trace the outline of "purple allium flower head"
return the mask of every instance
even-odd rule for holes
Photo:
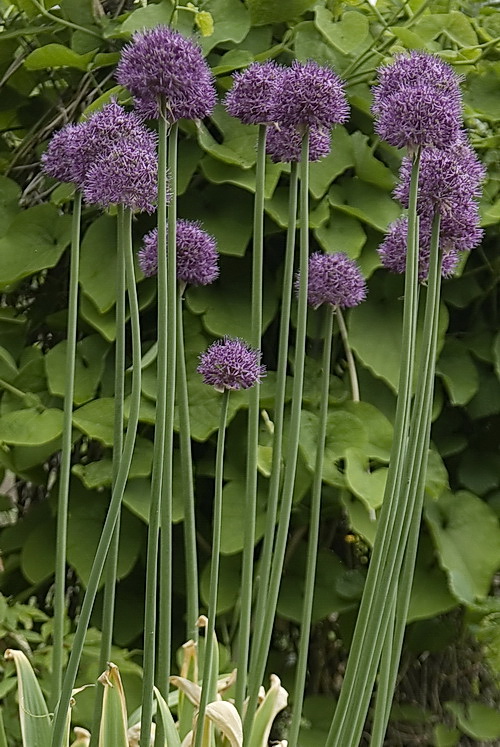
[[[276,101],[275,119],[280,125],[295,126],[314,126],[330,128],[335,124],[345,122],[349,115],[349,107],[345,94],[342,81],[331,68],[320,65],[312,60],[302,64],[295,60],[290,67],[284,70],[280,88]]]
[[[272,61],[262,63],[254,63],[242,72],[237,72],[233,78],[233,85],[227,95],[224,102],[227,110],[230,115],[239,119],[245,124],[266,124],[275,120],[274,113],[275,103],[283,73],[283,69]]]
[[[191,40],[165,26],[160,26],[134,35],[132,43],[125,46],[117,70],[116,78],[120,84],[128,88],[134,96],[137,109],[140,115],[146,118],[157,118],[160,114],[159,102],[161,97],[165,98],[166,108],[166,117],[169,122],[174,122],[182,118],[194,119],[203,118],[211,113],[216,103],[216,94],[212,74],[204,59],[200,48]]]
[[[242,339],[225,337],[224,339],[214,342],[207,350],[199,356],[200,363],[196,371],[203,376],[204,383],[212,386],[218,391],[248,389],[258,383],[265,374],[265,367],[260,363],[261,357],[261,351],[250,348]]]
[[[413,51],[408,54],[401,54],[396,56],[394,61],[389,65],[378,68],[378,84],[372,90],[374,100],[372,108],[375,115],[380,113],[388,99],[395,94],[399,94],[409,88],[419,87],[423,84],[447,94],[459,102],[460,98],[459,86],[462,76],[457,75],[448,64],[435,55],[417,51]]]
[[[380,107],[378,119],[375,123],[375,130],[380,137],[395,147],[406,147],[413,149],[418,146],[433,146],[444,149],[454,144],[459,137],[461,125],[461,108],[459,100],[445,92],[423,83],[421,85],[406,88],[387,98]]]
[[[314,252],[309,259],[308,294],[308,304],[316,308],[326,303],[336,307],[344,308],[353,307],[360,304],[366,297],[367,289],[365,281],[356,262],[347,257],[344,253],[324,254],[320,252]],[[300,272],[296,279],[296,289],[298,293],[300,282]]]
[[[132,140],[125,140],[116,144],[115,148],[95,161],[88,171],[84,186],[84,197],[86,202],[108,207],[115,204],[119,204],[134,210],[153,212],[155,203],[157,199],[157,160],[155,151],[150,148],[139,148]]]
[[[437,206],[442,216],[455,214],[460,203],[465,199],[480,196],[480,183],[485,179],[485,169],[468,143],[463,141],[450,148],[443,150],[431,147],[423,150],[420,165],[417,209],[419,213],[432,214]],[[394,196],[401,201],[404,206],[408,208],[412,164],[410,158],[404,157],[400,172],[400,182],[394,191]]]
[[[275,126],[269,128],[267,133],[266,148],[268,154],[274,163],[283,162],[299,162],[301,155],[301,136],[299,132],[295,127],[287,126]],[[331,135],[329,130],[317,127],[311,127],[309,134],[309,159],[311,162],[320,160],[329,154],[331,146]]]
[[[384,267],[397,274],[403,274],[406,269],[407,239],[408,221],[406,217],[401,217],[390,225],[385,239],[379,247],[378,252]],[[444,219],[441,224],[440,235],[440,244],[442,251],[442,276],[447,277],[452,275],[459,261],[459,252],[462,247],[458,245],[450,231],[454,227],[445,225]],[[431,221],[424,217],[420,221],[419,239],[420,243],[419,252],[419,278],[422,282],[427,280],[429,269],[431,230]]]
[[[181,219],[177,221],[176,236],[176,262],[177,280],[192,285],[209,285],[219,276],[218,255],[215,239],[202,229],[199,223],[192,221]],[[157,229],[154,229],[144,237],[144,244],[138,255],[139,264],[144,275],[148,277],[156,274],[158,269],[158,240]]]
[[[115,144],[127,139],[133,140],[137,146],[155,150],[157,143],[157,137],[156,133],[145,127],[140,118],[133,112],[128,112],[113,99],[113,100],[91,116],[86,123],[90,149],[94,158],[101,156],[104,150],[113,148]]]
[[[43,171],[48,175],[62,182],[74,182],[80,189],[85,179],[86,173],[91,163],[88,153],[88,132],[86,122],[77,124],[68,124],[54,134],[41,158]]]

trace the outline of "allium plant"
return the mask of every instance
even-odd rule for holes
[[[393,64],[380,70],[379,83],[374,90],[375,128],[379,135],[393,145],[409,149],[401,171],[402,182],[395,192],[408,207],[408,216],[393,224],[380,250],[383,261],[398,271],[405,270],[402,354],[393,444],[382,509],[341,693],[325,747],[355,747],[359,742],[378,671],[378,685],[371,739],[373,747],[383,745],[398,668],[414,571],[428,454],[439,309],[440,276],[453,268],[459,246],[466,248],[462,215],[471,230],[470,249],[479,237],[475,201],[482,170],[465,142],[462,130],[459,79],[449,67],[435,56],[416,52],[397,57]],[[415,340],[418,309],[418,277],[428,277],[421,351],[417,360]],[[412,397],[414,371],[418,372],[415,393]]]
[[[266,151],[270,158],[275,163],[299,163],[301,154],[301,135],[297,128],[293,126],[276,125],[269,129],[267,136]],[[309,161],[314,162],[318,161],[325,157],[330,153],[331,145],[331,136],[330,131],[321,127],[311,127],[309,134],[310,139],[309,146]]]

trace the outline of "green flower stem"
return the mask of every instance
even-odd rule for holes
[[[219,570],[221,534],[224,451],[229,397],[229,390],[224,390],[222,396],[216,455],[213,518],[213,534],[211,552],[211,561],[208,615],[208,621],[205,631],[205,654],[202,681],[202,688],[194,746],[201,747],[206,709],[210,692],[210,683],[212,678],[213,642],[215,627]]]
[[[341,309],[337,307],[336,311],[339,328],[346,356],[351,385],[351,394],[353,402],[360,402],[360,397],[359,386],[355,361],[349,344],[347,328],[345,322]]]
[[[160,511],[165,460],[167,379],[168,361],[168,326],[167,317],[168,295],[167,260],[167,156],[168,124],[165,117],[165,104],[161,100],[160,105],[158,153],[158,200],[157,223],[158,238],[157,305],[157,371],[156,416],[153,451],[153,457],[146,565],[143,671],[141,725],[141,734],[140,747],[149,747],[151,727],[153,715],[153,688],[155,680],[156,647],[158,556],[160,529]],[[160,689],[164,693],[164,684]]]
[[[289,742],[292,746],[298,744],[299,733],[307,670],[307,665],[314,593],[320,525],[322,482],[324,455],[329,404],[330,367],[332,343],[333,323],[335,311],[334,307],[327,307],[326,312],[323,347],[322,374],[320,389],[320,407],[316,457],[311,498],[310,519],[303,604],[301,621],[299,650],[295,677],[293,715],[288,737]]]
[[[375,600],[386,594],[386,589],[379,581],[387,562],[392,563],[389,556],[390,540],[396,518],[404,508],[398,499],[402,468],[407,447],[415,352],[416,325],[418,309],[418,243],[417,194],[420,159],[419,149],[413,159],[409,199],[407,265],[405,278],[401,362],[396,412],[390,464],[379,523],[358,616],[342,688],[325,747],[347,747],[348,737],[345,732],[351,732],[353,713],[359,708],[369,675],[366,665],[366,658],[370,656],[378,641],[382,645],[379,634],[382,627],[382,620],[374,616],[372,608]]]
[[[249,676],[249,700],[244,725],[244,736],[247,740],[251,730],[256,708],[259,688],[263,678],[271,639],[285,554],[293,497],[298,452],[304,373],[307,318],[308,265],[309,255],[309,132],[307,129],[302,138],[300,169],[300,222],[300,255],[299,266],[300,274],[295,351],[295,360],[290,425],[285,464],[284,479],[281,504],[265,612],[262,636],[255,657],[255,665]]]
[[[431,276],[424,317],[423,338],[415,400],[412,412],[407,451],[405,455],[401,481],[396,500],[399,510],[396,514],[391,533],[387,542],[388,546],[386,564],[380,578],[380,588],[374,599],[372,607],[373,620],[379,621],[376,643],[368,650],[364,652],[362,689],[350,719],[348,732],[341,746],[355,747],[360,739],[383,646],[383,640],[392,612],[387,600],[397,591],[410,531],[418,532],[419,522],[412,518],[415,507],[419,506],[420,515],[425,475],[422,471],[426,464],[430,427],[430,403],[433,391],[437,327],[435,318],[438,313],[439,273],[434,265]],[[434,220],[431,242],[436,243],[439,232],[439,215]],[[400,636],[396,631],[393,639],[398,640]]]
[[[271,567],[273,545],[276,523],[280,483],[282,472],[283,428],[287,370],[290,315],[292,298],[297,212],[298,184],[298,168],[297,163],[292,162],[290,175],[287,232],[283,281],[278,349],[277,375],[273,417],[274,422],[272,462],[267,504],[265,530],[259,568],[258,587],[250,666],[250,672],[255,671],[255,656],[260,647]]]
[[[78,287],[80,244],[80,230],[82,195],[79,189],[75,192],[72,222],[72,232],[70,256],[70,266],[67,335],[63,424],[57,517],[57,534],[54,589],[53,648],[52,660],[51,703],[54,707],[61,691],[64,645],[64,627],[66,607],[65,600],[66,561],[67,547],[67,529],[72,442],[72,422],[78,314]]]
[[[41,15],[58,24],[87,35],[89,35],[101,40],[102,36],[96,32],[88,28],[79,25],[65,19],[52,14],[46,10],[42,3],[37,0],[31,0]]]
[[[136,437],[139,413],[141,386],[141,356],[139,310],[135,280],[134,261],[131,234],[131,211],[118,206],[118,215],[124,226],[123,232],[127,283],[132,333],[132,388],[130,402],[130,410],[122,457],[115,482],[107,515],[95,555],[81,609],[78,623],[59,701],[56,710],[53,725],[52,747],[63,747],[68,709],[95,599],[116,522],[120,511],[121,503],[130,468]]]
[[[125,336],[126,314],[126,280],[122,230],[124,221],[119,220],[117,224],[117,257],[115,318],[116,324],[114,390],[115,403],[114,412],[114,426],[112,466],[113,481],[111,486],[115,486],[123,449],[124,396],[125,374]],[[120,528],[120,515],[118,515],[106,563],[103,605],[102,627],[99,666],[99,671],[104,672],[110,659],[112,642]],[[102,711],[104,688],[98,685],[95,700],[93,721],[90,746],[95,747],[98,743],[99,729]]]
[[[164,471],[160,511],[161,538],[160,549],[159,635],[157,681],[158,688],[165,698],[168,692],[171,661],[172,591],[172,516],[173,472],[173,439],[176,369],[176,339],[177,283],[176,258],[177,188],[178,122],[171,125],[168,141],[168,161],[171,191],[171,197],[168,209],[167,295],[167,348],[165,434]]]
[[[377,744],[382,735],[382,745],[383,743],[386,727],[385,722],[385,715],[389,712],[392,705],[392,697],[389,697],[391,675],[392,671],[394,638],[394,633],[396,610],[396,602],[394,598],[390,603],[391,608],[391,612],[381,654],[375,701],[374,711],[371,734],[370,745]]]
[[[177,368],[180,456],[184,510],[184,539],[186,574],[187,613],[186,626],[187,640],[192,639],[197,642],[199,629],[196,624],[199,614],[198,581],[198,571],[193,466],[191,447],[191,436],[187,378],[184,341],[183,313],[183,294],[185,287],[184,283],[178,286],[177,329]]]
[[[386,688],[385,701],[379,703],[378,692],[371,745],[382,747],[389,717],[391,704],[396,682],[411,594],[418,543],[428,458],[438,334],[441,266],[439,250],[439,231],[440,217],[436,215],[433,224],[430,252],[430,267],[423,337],[428,343],[422,362],[415,404],[415,412],[419,414],[417,442],[413,462],[412,482],[418,485],[415,494],[413,510],[409,506],[409,534],[400,577],[397,594],[396,614],[394,626],[394,637],[383,673]]]
[[[257,493],[257,475],[260,383],[258,381],[249,394],[246,477],[244,524],[245,528],[242,561],[242,574],[240,592],[240,611],[235,702],[238,712],[242,715],[246,690],[252,604],[253,567],[254,553]],[[266,125],[260,125],[258,136],[253,228],[252,283],[251,326],[250,344],[256,349],[260,349],[262,332],[262,305],[264,202],[266,147]]]

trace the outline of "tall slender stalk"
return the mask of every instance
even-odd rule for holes
[[[245,525],[242,565],[242,575],[240,591],[240,619],[239,628],[235,704],[241,716],[246,689],[252,602],[253,568],[257,494],[257,471],[258,449],[260,385],[258,381],[250,392],[249,397],[245,506],[244,519]],[[252,278],[251,326],[250,344],[256,349],[260,349],[262,332],[262,295],[264,204],[266,141],[267,125],[260,124],[259,128],[256,171],[256,187],[254,205],[253,234]]]
[[[212,678],[213,645],[217,600],[219,569],[221,534],[223,475],[225,437],[229,397],[229,390],[225,389],[222,396],[216,454],[214,502],[213,513],[213,534],[211,552],[210,584],[208,610],[208,621],[205,631],[205,652],[202,681],[202,688],[194,746],[201,747],[204,728],[205,713],[210,693],[210,682]]]
[[[418,543],[428,458],[438,332],[441,266],[439,250],[439,231],[440,221],[439,214],[436,214],[433,224],[430,253],[430,265],[423,336],[426,343],[422,355],[414,411],[418,421],[411,470],[411,484],[417,485],[413,499],[413,504],[409,501],[407,512],[408,516],[408,540],[404,555],[397,593],[393,636],[390,651],[385,659],[382,674],[385,684],[385,699],[377,697],[371,743],[375,747],[382,747],[389,717],[391,700],[395,688],[412,587]]]
[[[298,740],[307,671],[307,664],[314,593],[320,524],[323,467],[329,402],[330,367],[332,343],[333,324],[335,309],[329,306],[326,310],[323,347],[322,374],[320,389],[320,407],[317,440],[317,447],[311,498],[310,518],[304,594],[301,621],[299,649],[294,688],[294,700],[292,720],[289,732],[288,739],[291,745],[298,744]]]
[[[126,313],[126,280],[122,230],[124,221],[119,220],[117,224],[117,255],[115,320],[116,324],[114,390],[115,403],[112,466],[112,490],[115,485],[123,449],[124,386],[125,382],[125,335]],[[103,673],[110,659],[113,630],[120,529],[120,515],[118,515],[106,563],[104,589],[102,627],[99,666],[99,671]],[[104,689],[98,685],[94,706],[93,724],[91,734],[91,747],[97,746],[102,708]]]
[[[180,463],[181,463],[184,513],[184,541],[186,572],[186,588],[187,602],[186,629],[187,639],[198,640],[198,628],[196,624],[199,614],[198,579],[198,570],[193,467],[191,448],[191,436],[187,378],[184,341],[183,308],[183,295],[185,284],[179,284],[178,291],[177,324],[177,375],[179,418]]]
[[[346,732],[351,733],[352,714],[358,709],[370,676],[365,661],[373,650],[380,649],[384,635],[380,636],[383,619],[374,617],[372,608],[375,600],[386,599],[387,590],[379,581],[387,562],[391,538],[397,515],[402,513],[403,507],[397,497],[400,491],[402,469],[408,442],[415,350],[416,326],[418,310],[418,234],[417,197],[420,154],[418,149],[413,160],[410,188],[408,222],[407,263],[406,267],[400,376],[390,464],[379,523],[358,616],[343,684],[325,747],[346,747],[348,740]]]
[[[72,221],[68,310],[63,425],[57,518],[57,533],[54,588],[53,646],[52,663],[51,700],[52,707],[56,703],[60,693],[62,680],[64,636],[66,559],[67,547],[67,529],[72,441],[72,421],[74,386],[78,308],[78,287],[80,244],[80,229],[82,194],[78,189],[75,193]]]
[[[144,636],[141,730],[140,747],[149,747],[153,708],[153,686],[155,681],[157,605],[158,557],[160,526],[160,511],[165,460],[168,347],[167,308],[168,302],[167,255],[167,153],[168,125],[165,115],[165,104],[162,100],[160,106],[158,152],[158,187],[157,242],[158,265],[157,278],[157,375],[156,410],[151,487],[151,498],[149,515],[146,572]]]
[[[168,693],[171,659],[172,595],[172,502],[173,480],[173,436],[176,372],[176,334],[177,288],[176,253],[177,191],[177,168],[178,122],[171,125],[168,141],[168,161],[171,191],[171,197],[168,209],[167,297],[167,349],[165,433],[164,472],[160,512],[160,574],[158,663],[156,679],[159,690],[165,695]]]
[[[273,413],[274,427],[272,449],[272,462],[267,504],[265,529],[259,569],[258,588],[252,644],[250,671],[255,669],[255,657],[260,645],[271,565],[273,544],[276,525],[279,491],[282,469],[283,433],[284,410],[288,356],[289,329],[292,294],[297,214],[298,182],[298,164],[292,161],[289,188],[288,218],[279,333],[276,389]]]
[[[257,702],[259,688],[263,677],[270,644],[284,561],[292,504],[298,452],[304,373],[307,318],[308,267],[309,253],[309,133],[307,129],[302,138],[300,169],[300,276],[295,353],[295,360],[290,427],[285,463],[285,471],[280,512],[267,598],[262,635],[255,657],[254,668],[250,673],[249,701],[244,724],[244,735],[247,740],[251,730]]]
[[[130,468],[136,437],[139,413],[141,386],[141,356],[139,310],[135,280],[134,262],[131,233],[131,210],[119,206],[118,210],[119,220],[123,220],[123,230],[127,286],[129,302],[132,333],[132,386],[129,417],[122,456],[104,525],[95,555],[81,609],[70,656],[54,718],[53,726],[52,747],[63,747],[68,709],[73,688],[97,591],[119,512]]]
[[[340,332],[346,357],[350,380],[351,386],[351,396],[353,402],[360,402],[360,397],[359,386],[356,367],[354,357],[351,348],[349,344],[347,328],[345,322],[341,309],[337,307],[336,312]]]

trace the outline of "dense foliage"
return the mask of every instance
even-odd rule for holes
[[[54,565],[55,501],[62,417],[71,191],[40,174],[40,157],[53,130],[101,106],[114,95],[124,104],[129,96],[112,78],[122,45],[135,30],[176,20],[179,31],[201,30],[200,43],[216,77],[221,97],[231,85],[231,74],[255,60],[313,60],[331,64],[346,81],[352,119],[333,131],[331,155],[310,167],[312,250],[341,251],[358,260],[368,282],[368,301],[347,315],[350,343],[356,355],[362,402],[351,403],[343,348],[336,337],[323,485],[322,527],[311,648],[311,667],[303,745],[318,745],[324,740],[361,593],[389,458],[400,355],[402,280],[381,270],[376,250],[386,229],[403,211],[391,195],[402,154],[373,135],[370,86],[377,66],[404,48],[437,51],[464,76],[465,118],[473,145],[489,171],[480,208],[485,235],[482,247],[463,259],[458,274],[444,283],[431,457],[416,573],[411,601],[400,709],[394,712],[393,742],[412,729],[436,745],[455,745],[461,733],[477,741],[498,739],[500,727],[493,711],[500,653],[498,588],[492,582],[500,564],[500,458],[497,435],[500,430],[500,340],[498,311],[500,190],[498,126],[500,70],[499,17],[491,4],[411,0],[406,4],[294,0],[211,0],[177,10],[171,0],[145,4],[90,0],[16,1],[15,5],[1,0],[0,71],[2,82],[0,157],[5,176],[0,177],[0,462],[4,480],[0,519],[3,562],[0,626],[7,644],[31,649],[43,683],[50,651],[52,574]],[[199,220],[216,237],[221,255],[220,277],[212,287],[190,287],[185,296],[186,349],[197,502],[202,601],[207,601],[214,449],[220,399],[196,374],[199,353],[217,336],[250,337],[249,247],[255,186],[256,128],[242,125],[220,106],[204,124],[182,123],[179,156],[179,216]],[[113,430],[113,366],[116,217],[87,207],[82,252],[67,580],[70,615],[75,618],[109,500]],[[131,708],[140,698],[140,670],[135,649],[141,647],[145,550],[154,417],[156,336],[155,283],[146,277],[139,282],[143,352],[141,423],[122,515],[114,662],[120,666]],[[280,594],[272,666],[291,691],[305,558],[309,495],[315,461],[322,313],[310,314],[299,467],[288,554]],[[268,163],[266,179],[266,255],[263,359],[269,371],[261,390],[258,538],[263,534],[269,468],[280,285],[287,214],[288,166]],[[246,392],[235,392],[230,401],[224,493],[218,627],[223,649],[221,672],[230,668],[244,531],[242,506],[245,478]],[[185,639],[181,475],[177,469],[174,514],[175,645]],[[100,618],[97,607],[86,647],[80,683],[96,679]],[[6,697],[5,721],[15,740],[14,670],[6,663],[0,695]],[[133,225],[137,249],[155,219],[140,215]],[[425,677],[439,695],[415,696],[415,678]],[[75,708],[80,723],[90,722],[85,692]],[[453,677],[461,667],[470,674],[441,682],[440,670]]]

